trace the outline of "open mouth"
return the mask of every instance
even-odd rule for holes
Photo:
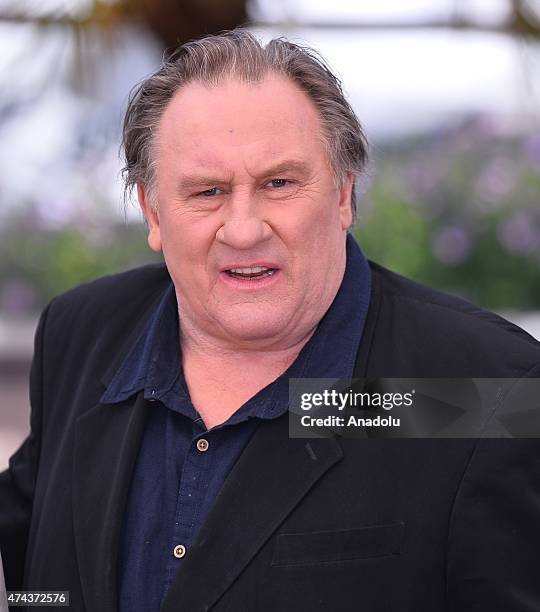
[[[269,268],[258,266],[254,267],[246,268],[235,268],[224,270],[230,277],[242,280],[254,280],[261,279],[274,274],[278,270],[274,268]]]

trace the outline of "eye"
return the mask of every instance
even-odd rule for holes
[[[208,197],[210,197],[218,195],[218,192],[222,192],[219,188],[215,187],[208,189],[198,193],[197,196]]]
[[[290,185],[291,181],[287,179],[279,178],[278,178],[270,180],[267,184],[267,186],[270,186],[276,188],[281,188]]]

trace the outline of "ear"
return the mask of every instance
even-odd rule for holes
[[[156,252],[160,252],[162,249],[160,233],[159,218],[158,212],[151,204],[147,192],[142,184],[137,184],[137,190],[138,200],[147,223],[149,232],[147,240],[150,248]]]
[[[348,174],[345,179],[339,193],[339,199],[340,217],[341,225],[343,230],[348,230],[352,224],[353,220],[352,209],[352,192],[354,184],[354,174]]]

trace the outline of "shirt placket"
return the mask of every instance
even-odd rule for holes
[[[191,443],[184,459],[177,491],[175,515],[175,520],[169,545],[168,564],[166,575],[166,588],[168,588],[189,552],[190,547],[195,538],[194,527],[200,524],[199,515],[202,509],[212,475],[218,442],[221,431],[206,431],[198,422],[193,422]]]

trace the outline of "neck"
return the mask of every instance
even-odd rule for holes
[[[208,428],[215,426],[225,421],[249,399],[285,372],[296,359],[304,346],[316,330],[312,329],[309,333],[294,343],[282,348],[271,350],[242,349],[229,350],[212,342],[182,331],[181,336],[182,360],[185,379],[189,390],[192,402]]]

